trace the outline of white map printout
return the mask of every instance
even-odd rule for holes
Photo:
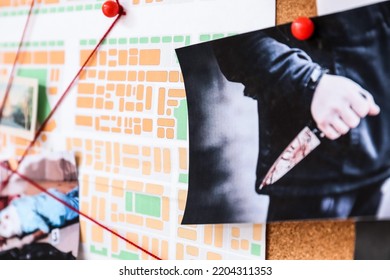
[[[179,47],[272,26],[275,22],[275,0],[120,0],[127,14],[117,24],[48,124],[33,148],[34,153],[43,150],[68,150],[76,153],[79,173],[81,211],[148,251],[163,259],[265,259],[265,224],[230,225],[182,226],[181,221],[186,201],[188,177],[188,138],[187,107],[182,76],[174,50]],[[80,67],[114,19],[105,17],[101,11],[102,0],[36,0],[16,70],[16,75],[39,79],[38,126],[53,108]],[[80,222],[81,230],[81,246],[79,258],[90,259],[152,259],[154,258],[83,217]],[[29,9],[29,0],[0,0],[0,75],[9,76]],[[1,155],[20,156],[29,142],[18,137],[0,134],[0,151]]]

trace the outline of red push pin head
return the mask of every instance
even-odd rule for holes
[[[306,40],[310,38],[313,35],[314,31],[314,24],[311,19],[310,19],[306,17],[300,17],[293,21],[291,27],[291,31],[294,37],[299,40]]]
[[[119,5],[116,1],[111,1],[109,0],[104,3],[103,3],[102,7],[102,11],[104,15],[111,18],[112,17],[114,17],[118,15],[120,10],[120,6]]]

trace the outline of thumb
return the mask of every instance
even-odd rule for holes
[[[368,113],[370,116],[375,116],[379,114],[381,110],[381,108],[374,102],[373,101],[370,107],[370,111],[369,109]]]
[[[374,116],[379,114],[380,112],[380,108],[377,104],[373,103],[371,107],[370,105],[370,111],[369,109],[368,115]]]
[[[360,94],[366,99],[369,104],[369,108],[368,115],[373,116],[378,115],[380,112],[380,108],[375,102],[371,94],[367,91],[363,89],[361,89]]]

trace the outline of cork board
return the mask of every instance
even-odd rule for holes
[[[281,259],[353,259],[354,254],[355,234],[355,223],[352,221],[306,221],[304,222],[289,222],[271,223],[267,224],[267,234],[266,239],[267,245],[266,258],[272,260]],[[276,24],[281,24],[293,21],[296,17],[303,16],[316,16],[316,0],[277,0],[276,13]]]

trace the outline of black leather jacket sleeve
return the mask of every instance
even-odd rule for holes
[[[271,93],[286,94],[297,94],[294,98],[297,102],[302,102],[306,109],[309,107],[312,99],[313,88],[307,87],[310,81],[310,77],[315,68],[320,69],[319,65],[313,62],[311,58],[302,50],[295,48],[291,48],[260,31],[255,31],[238,36],[234,36],[213,42],[213,49],[219,65],[222,72],[229,81],[244,83],[246,95],[258,99],[259,95],[263,95],[264,100],[271,100],[266,95]]]
[[[271,166],[289,143],[305,126],[313,122],[310,109],[314,88],[310,78],[317,67],[328,69],[330,74],[345,77],[354,81],[370,92],[381,109],[379,116],[371,116],[361,119],[360,125],[334,141],[325,138],[321,140],[321,145],[275,184],[262,189],[262,194],[277,195],[325,195],[345,192],[379,183],[390,176],[390,90],[390,61],[389,57],[390,41],[390,1],[384,2],[339,13],[313,18],[316,31],[310,39],[303,41],[296,40],[291,33],[289,24],[247,33],[210,42],[221,71],[228,80],[245,84],[245,94],[257,99],[259,126],[259,154],[256,174],[258,186]]]

